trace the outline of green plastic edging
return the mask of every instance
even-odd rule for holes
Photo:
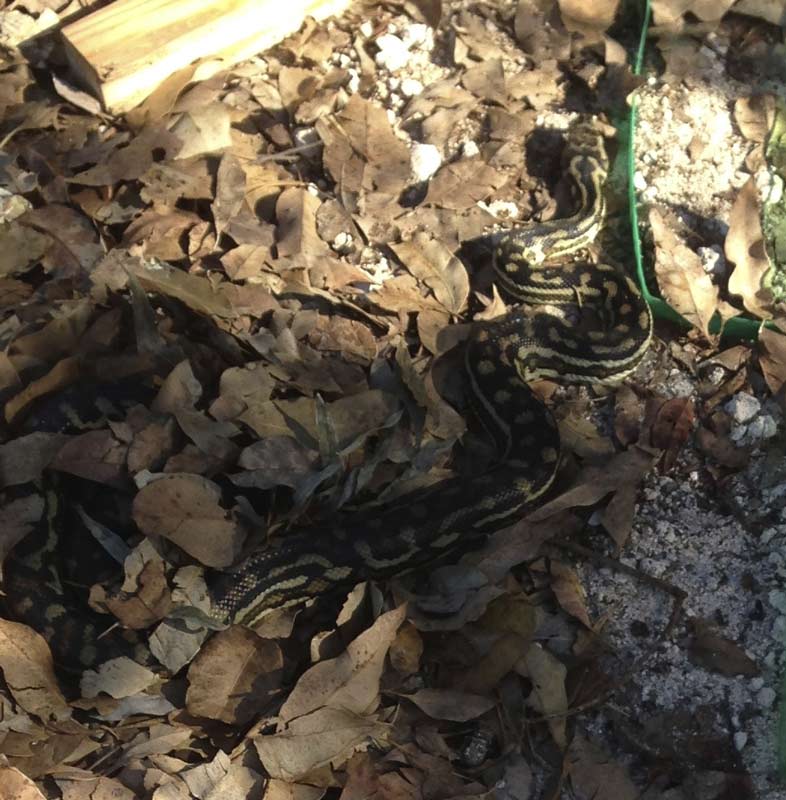
[[[637,199],[634,183],[635,161],[635,133],[637,122],[637,99],[635,93],[632,98],[629,116],[628,147],[627,158],[629,211],[632,234],[635,268],[639,287],[655,318],[670,321],[685,327],[692,327],[692,324],[660,297],[652,293],[648,287],[643,262],[641,241],[639,233],[639,220]],[[725,341],[731,343],[743,340],[756,340],[761,326],[765,325],[777,330],[771,323],[739,316],[733,317],[723,322],[717,311],[709,326],[709,332],[715,334],[720,333]],[[642,70],[651,13],[650,0],[644,0],[644,15],[637,49],[633,66],[633,74],[640,75]]]

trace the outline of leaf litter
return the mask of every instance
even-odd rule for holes
[[[766,65],[782,51],[782,32],[755,9],[724,17],[728,4],[654,2],[654,26],[665,69],[642,88],[636,183],[651,235],[654,275],[664,296],[697,327],[687,338],[663,328],[642,370],[616,395],[543,385],[536,389],[555,408],[567,456],[557,489],[545,505],[454,565],[436,565],[427,576],[408,576],[270,615],[255,629],[205,630],[200,624],[206,598],[200,567],[226,568],[253,547],[274,546],[288,527],[437,481],[484,449],[464,419],[455,353],[469,322],[505,312],[483,252],[465,246],[489,230],[561,209],[558,133],[570,122],[565,106],[617,117],[638,82],[625,66],[636,24],[616,3],[412,3],[305,26],[278,47],[207,82],[190,85],[186,69],[122,121],[98,114],[57,76],[57,97],[21,55],[4,60],[0,220],[3,348],[0,381],[6,426],[0,446],[4,569],[51,529],[81,532],[61,555],[66,594],[89,609],[104,658],[88,668],[65,664],[56,639],[62,612],[29,608],[50,595],[8,578],[0,644],[0,797],[542,797],[754,797],[777,798],[771,737],[784,619],[782,417],[786,354],[783,335],[763,328],[757,347],[720,350],[708,321],[746,311],[777,320],[783,311],[764,280],[771,268],[760,223],[760,170],[775,101],[741,82],[774,84]],[[31,2],[1,13],[24,35],[57,14]],[[706,90],[712,80],[726,92],[724,104]]]

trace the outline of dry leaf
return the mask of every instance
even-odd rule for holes
[[[336,658],[316,664],[302,676],[281,709],[279,716],[286,723],[323,706],[328,706],[357,714],[367,714],[374,710],[378,702],[379,682],[386,655],[405,616],[406,604],[379,617],[372,626],[349,644],[346,651]]]
[[[761,225],[760,205],[754,177],[750,177],[739,193],[730,212],[729,227],[724,246],[726,258],[736,265],[729,279],[729,293],[741,296],[745,309],[762,318],[771,318],[773,309],[772,296],[768,289],[764,288],[766,277],[771,267],[766,251]]]
[[[516,664],[516,670],[522,675],[529,678],[534,686],[528,700],[533,707],[547,718],[547,724],[554,740],[561,749],[565,749],[567,745],[566,734],[566,722],[568,703],[565,685],[566,667],[557,659],[537,643],[527,650],[526,655]]]
[[[434,293],[437,300],[452,314],[459,314],[465,306],[469,293],[469,279],[463,263],[448,250],[442,243],[425,233],[418,233],[412,240],[392,245],[395,254],[413,275],[427,285]]]
[[[149,535],[162,536],[172,541],[206,566],[222,569],[234,563],[239,555],[245,534],[229,512],[220,506],[221,490],[217,485],[201,476],[183,474],[165,476],[146,485],[134,497],[132,516],[140,529]]]
[[[279,645],[268,639],[263,639],[247,628],[234,626],[213,636],[201,650],[188,669],[189,686],[186,697],[186,705],[189,712],[195,715],[220,720],[231,725],[245,725],[263,709],[268,701],[280,691],[283,678],[283,657]]]
[[[481,716],[492,709],[495,704],[494,699],[475,694],[445,689],[431,689],[425,688],[404,697],[409,700],[430,716],[436,719],[448,720],[456,722],[466,722]]]
[[[613,760],[596,745],[588,741],[579,735],[575,735],[565,756],[565,769],[568,774],[575,793],[579,796],[612,800],[638,800],[640,793],[629,777],[624,767]]]
[[[71,711],[59,688],[54,671],[51,653],[44,639],[25,625],[0,619],[0,665],[6,685],[17,703],[27,712],[36,716],[45,722],[70,719]]]
[[[678,235],[669,228],[660,213],[651,208],[649,217],[656,248],[655,270],[659,286],[664,297],[670,305],[709,338],[709,324],[716,311],[721,310],[721,303],[717,288],[703,268],[700,257],[684,244]]]
[[[759,363],[766,382],[773,395],[782,399],[782,391],[786,378],[786,335],[762,326],[759,331]]]

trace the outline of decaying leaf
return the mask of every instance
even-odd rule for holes
[[[24,625],[6,620],[0,619],[0,667],[5,681],[16,702],[29,713],[35,715],[44,722],[69,719],[71,713],[70,709],[60,690],[55,675],[50,651],[45,641],[40,635]]]
[[[772,295],[765,286],[765,280],[771,266],[766,251],[761,225],[761,215],[759,199],[753,175],[741,189],[731,210],[728,231],[724,247],[726,257],[736,265],[729,279],[729,289],[730,293],[740,296],[746,309],[757,316],[766,319],[772,316]]]
[[[436,719],[450,720],[457,722],[465,722],[480,716],[494,707],[494,700],[488,697],[456,691],[435,689],[421,689],[417,693],[405,696],[427,714]]]
[[[283,658],[279,645],[268,639],[262,639],[252,631],[237,625],[213,636],[191,664],[188,671],[189,688],[186,697],[186,705],[190,713],[236,725],[243,725],[256,715],[275,694],[281,690]]]
[[[699,256],[686,245],[675,232],[670,229],[661,214],[656,209],[650,209],[650,223],[656,248],[655,269],[659,285],[664,297],[672,307],[709,337],[709,324],[716,312],[722,310],[718,289],[704,270]]]
[[[133,509],[134,520],[141,530],[151,534],[168,538],[205,565],[217,568],[228,567],[237,559],[245,535],[239,525],[220,504],[221,492],[218,486],[201,476],[184,474],[166,476],[154,481],[141,489],[134,498]]]

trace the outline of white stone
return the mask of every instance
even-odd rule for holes
[[[462,153],[465,158],[471,158],[476,156],[480,153],[477,145],[473,140],[469,140],[462,143]]]
[[[777,431],[777,423],[769,414],[764,414],[754,419],[748,426],[747,431],[747,436],[751,439],[756,440],[769,439],[776,435]]]
[[[401,81],[400,89],[403,96],[407,98],[412,98],[422,93],[424,87],[420,81],[412,78],[406,78]]]
[[[360,33],[366,38],[368,38],[372,35],[374,29],[371,20],[367,20],[362,23],[359,28]]]
[[[642,172],[637,170],[634,174],[633,180],[634,186],[637,191],[642,191],[646,189],[648,185],[646,180]]]
[[[745,393],[739,393],[733,397],[725,404],[724,408],[733,418],[737,422],[741,424],[749,421],[759,413],[761,405],[757,398],[752,395]]]
[[[773,705],[777,697],[776,691],[770,687],[764,687],[757,693],[757,700],[762,708],[771,708]]]
[[[422,45],[430,43],[433,39],[431,28],[427,25],[420,23],[413,23],[407,27],[402,36],[404,42],[407,47],[417,49]]]
[[[740,751],[744,748],[747,743],[748,738],[748,734],[742,731],[739,731],[734,734],[733,739],[735,748]]]
[[[384,34],[375,41],[380,51],[375,55],[375,62],[378,66],[386,68],[390,71],[394,71],[400,69],[408,62],[410,55],[408,47],[399,37],[392,34]]]
[[[431,144],[417,143],[413,145],[411,155],[411,167],[417,181],[424,181],[431,177],[440,167],[442,163],[442,157],[438,148]]]

